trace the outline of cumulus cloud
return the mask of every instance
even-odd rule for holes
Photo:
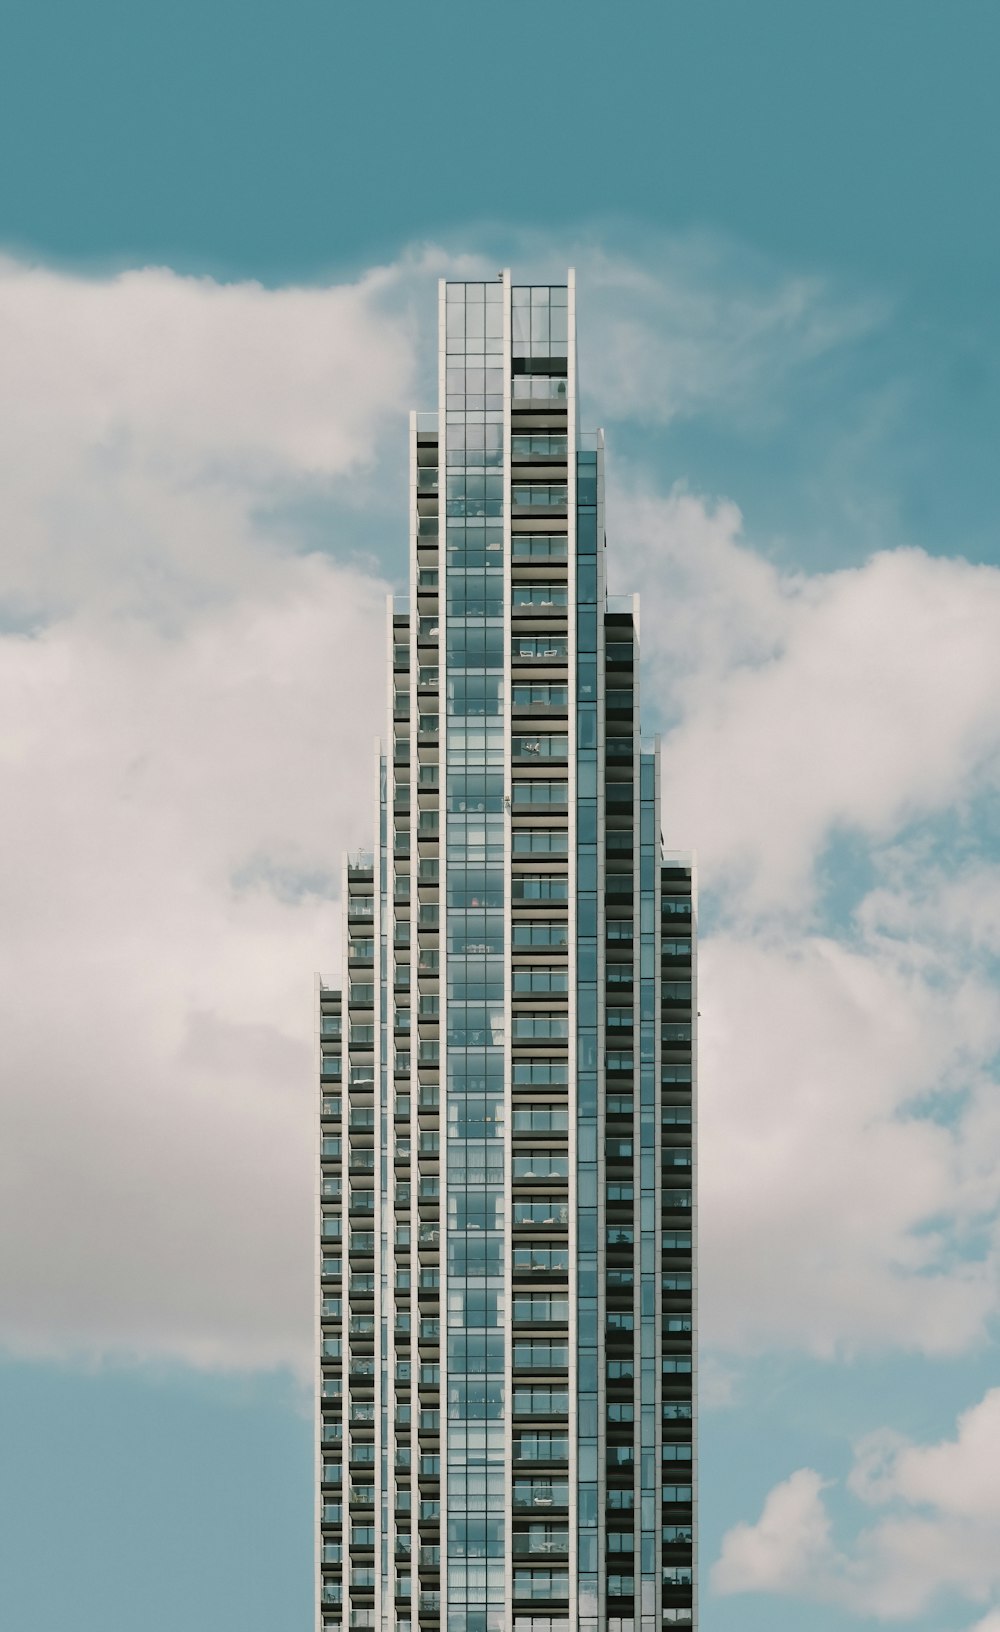
[[[1,1341],[20,1352],[169,1355],[205,1365],[307,1363],[309,1328],[309,970],[335,962],[338,853],[369,834],[371,734],[380,728],[384,584],[357,552],[358,530],[299,526],[297,512],[363,492],[401,540],[405,517],[378,478],[379,449],[403,444],[403,412],[427,385],[412,312],[426,325],[437,272],[493,273],[494,263],[430,247],[341,287],[269,290],[150,270],[93,280],[7,262],[0,265],[3,556],[0,583],[5,952]],[[645,696],[666,723],[664,822],[670,844],[696,843],[715,918],[703,958],[702,1149],[706,1334],[736,1353],[777,1343],[825,1354],[896,1344],[941,1354],[977,1341],[997,1300],[991,1256],[968,1242],[995,1225],[1000,1126],[989,1090],[997,1024],[982,968],[966,956],[973,910],[983,958],[996,954],[995,927],[970,858],[966,905],[942,954],[938,907],[918,826],[995,786],[999,574],[907,550],[837,574],[784,573],[745,540],[734,504],[617,488],[611,494],[612,569],[642,589]],[[614,415],[648,414],[666,376],[666,417],[748,397],[873,320],[871,310],[836,308],[822,286],[762,277],[709,294],[704,259],[680,248],[631,263],[584,246],[576,258],[587,307],[589,378]],[[822,867],[832,837],[858,835],[879,874],[842,928],[822,921]],[[949,1117],[927,1117],[927,1099],[945,1094]],[[632,339],[610,323],[628,299]]]
[[[664,775],[674,831],[696,835],[709,882],[728,891],[733,904],[756,915],[800,910],[812,902],[823,852],[837,834],[857,835],[869,844],[885,842],[922,816],[940,813],[996,785],[1000,771],[1000,722],[993,702],[1000,679],[1000,571],[903,548],[876,555],[860,567],[818,574],[782,573],[742,542],[740,512],[728,503],[708,512],[699,501],[679,490],[668,498],[623,494],[620,512],[630,547],[623,557],[643,588],[644,657],[672,728],[664,746]]]
[[[813,1469],[799,1469],[767,1495],[762,1514],[755,1524],[738,1524],[726,1534],[713,1574],[713,1585],[719,1593],[807,1591],[818,1580],[825,1579],[835,1563],[836,1556],[832,1541],[832,1522],[823,1501],[824,1482]]]
[[[712,1573],[712,1585],[719,1593],[768,1592],[812,1600],[839,1602],[853,1611],[886,1620],[906,1619],[926,1612],[941,1593],[950,1592],[991,1611],[974,1632],[990,1632],[1000,1616],[1000,1556],[996,1544],[1000,1504],[1000,1390],[993,1390],[959,1418],[955,1437],[935,1445],[915,1445],[890,1432],[869,1437],[859,1445],[848,1487],[868,1506],[882,1511],[874,1523],[862,1524],[849,1547],[840,1552],[834,1544],[832,1520],[822,1493],[828,1486],[813,1469],[801,1469],[770,1492],[757,1522],[737,1525],[727,1533]]]
[[[0,269],[3,518],[0,759],[5,839],[1,859],[4,1073],[0,1140],[0,1341],[15,1353],[165,1356],[205,1365],[307,1364],[311,1225],[311,971],[340,962],[335,903],[340,847],[369,839],[373,734],[381,728],[382,668],[367,661],[383,640],[386,587],[371,569],[352,565],[351,539],[330,537],[328,551],[310,551],[267,515],[294,494],[338,485],[369,465],[387,425],[400,437],[415,363],[404,308],[388,271],[340,288],[272,291],[153,270],[94,281],[7,262]]]
[[[854,1493],[875,1507],[897,1499],[911,1506],[939,1508],[943,1512],[985,1521],[1000,1521],[1000,1389],[993,1389],[958,1419],[956,1438],[929,1446],[910,1445],[901,1436],[880,1434],[869,1436],[858,1445],[856,1461],[849,1482]]]
[[[980,851],[969,814],[996,796],[1000,734],[994,699],[1000,676],[1000,572],[906,550],[885,553],[854,569],[825,573],[783,572],[747,545],[735,505],[710,505],[679,488],[666,498],[626,488],[614,500],[630,574],[641,582],[644,697],[663,722],[664,826],[669,844],[696,843],[709,923],[700,954],[700,1096],[703,1336],[733,1351],[785,1346],[823,1355],[901,1347],[944,1355],[982,1340],[999,1301],[995,1239],[1000,1198],[1000,1120],[996,1113],[995,1064],[1000,1037],[995,999],[997,869]],[[963,862],[943,870],[938,855],[958,811],[966,824]],[[839,844],[858,858],[829,901],[828,860]]]
[[[0,605],[8,621],[42,621],[74,609],[132,611],[163,621],[177,610],[274,572],[274,546],[291,542],[263,525],[261,513],[280,496],[337,480],[371,463],[382,430],[407,407],[415,364],[407,314],[400,305],[397,273],[377,270],[351,286],[275,290],[180,276],[167,269],[145,269],[93,280],[9,261],[0,261],[0,328],[5,364],[1,387],[5,432],[0,453],[4,548]]]
[[[339,964],[337,838],[368,839],[372,734],[379,727],[378,686],[358,689],[357,670],[385,627],[380,586],[313,560],[295,565],[280,598],[243,604],[171,636],[129,626],[118,634],[62,623],[36,638],[0,641],[5,842],[0,868],[6,932],[1,957],[4,997],[3,1178],[0,1209],[3,1339],[16,1353],[116,1352],[240,1366],[304,1359],[310,1275],[311,970]]]
[[[994,1220],[1000,1199],[998,1131],[960,1099],[971,1049],[990,1058],[1000,1042],[994,992],[973,976],[943,990],[899,968],[891,958],[812,935],[774,945],[750,936],[708,936],[702,952],[701,1133],[702,1302],[705,1338],[733,1351],[800,1347],[822,1356],[904,1347],[939,1354],[959,1352],[981,1338],[997,1302],[996,1259],[977,1245],[981,1220]],[[948,1122],[922,1114],[931,1094],[958,1102]]]

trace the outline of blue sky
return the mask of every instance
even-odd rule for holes
[[[0,1206],[0,1558],[7,1615],[20,1632],[294,1632],[309,1625],[310,972],[336,966],[339,850],[364,841],[370,737],[380,724],[382,595],[403,567],[406,408],[431,401],[435,277],[456,268],[579,269],[583,388],[610,447],[609,546],[617,587],[642,589],[645,707],[663,730],[667,842],[698,846],[703,887],[703,1624],[713,1632],[1000,1630],[1000,1398],[997,1394],[998,1015],[1000,574],[996,466],[1000,262],[995,85],[1000,19],[992,4],[747,2],[368,5],[10,1],[0,24],[0,678],[4,912]],[[369,661],[372,681],[343,708],[351,671]],[[52,1557],[53,1493],[60,1493],[60,1569]]]

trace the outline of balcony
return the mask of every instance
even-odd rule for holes
[[[532,1603],[553,1601],[562,1602],[568,1599],[569,1583],[567,1574],[547,1571],[537,1571],[531,1572],[514,1570],[513,1594],[514,1600],[527,1601]]]
[[[569,1538],[567,1530],[546,1530],[539,1532],[533,1531],[514,1533],[512,1550],[514,1558],[543,1558],[568,1554]]]
[[[513,616],[551,615],[564,613],[568,606],[568,588],[566,584],[521,583],[511,586],[511,610]]]
[[[520,663],[565,665],[568,655],[568,640],[565,635],[547,633],[542,635],[529,636],[515,635],[512,642],[512,661],[516,664]]]
[[[512,406],[515,411],[534,408],[550,408],[566,409],[568,390],[566,377],[556,375],[525,375],[514,375],[511,382]]]
[[[542,1510],[561,1510],[568,1507],[568,1483],[564,1481],[544,1479],[527,1480],[519,1479],[514,1481],[513,1490],[513,1511],[520,1512]]]

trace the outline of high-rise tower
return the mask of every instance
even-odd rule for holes
[[[345,860],[344,990],[319,983],[318,1627],[381,1632],[652,1632],[694,1625],[693,878],[690,861],[662,849],[658,748],[640,737],[638,603],[606,598],[602,437],[577,428],[574,284],[524,286],[499,279],[440,286],[439,412],[410,418],[410,596],[389,606],[389,720],[378,762],[379,804],[373,851]]]

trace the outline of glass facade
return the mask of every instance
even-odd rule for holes
[[[602,438],[577,428],[574,284],[521,286],[499,279],[440,286],[439,413],[411,416],[410,595],[389,607],[390,734],[377,762],[380,796],[372,853],[346,858],[343,986],[319,982],[317,1627],[392,1632],[644,1632],[695,1625],[693,1042],[695,1008],[693,867],[661,846],[658,748],[639,737],[639,607],[606,599]]]

